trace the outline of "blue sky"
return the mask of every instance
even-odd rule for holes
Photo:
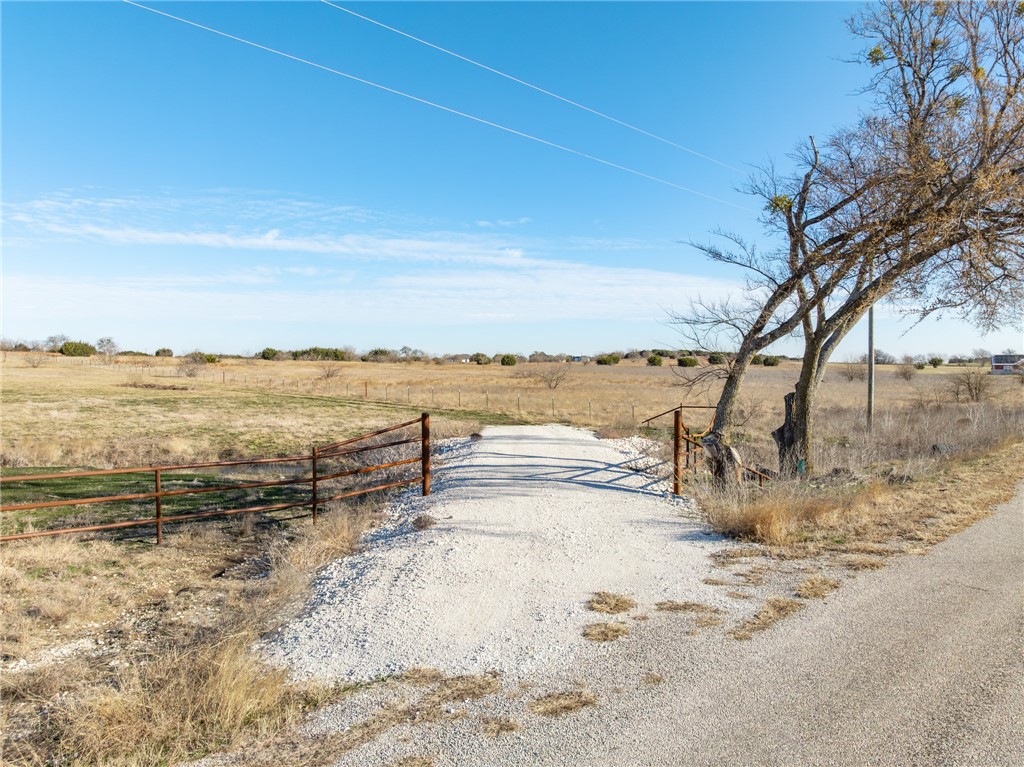
[[[868,75],[849,60],[858,46],[844,24],[859,6],[845,3],[335,3],[633,125],[705,157],[626,128],[320,2],[144,2],[140,4],[296,57],[300,62],[122,2],[2,2],[3,336],[30,339],[60,333],[89,340],[110,334],[125,348],[255,352],[266,346],[413,346],[432,352],[578,352],[685,345],[665,320],[695,296],[726,296],[743,290],[742,275],[712,264],[680,241],[711,239],[713,229],[729,230],[769,245],[759,225],[756,200],[737,191],[752,167],[772,159],[783,169],[796,142],[853,121],[866,102],[857,92]],[[912,329],[882,309],[877,344],[889,352],[958,352],[1023,346],[1018,330],[982,336],[962,323],[929,321]],[[474,120],[342,76],[339,71],[478,118]],[[858,329],[839,352],[839,359],[861,351],[865,334]],[[777,350],[797,353],[798,341]]]

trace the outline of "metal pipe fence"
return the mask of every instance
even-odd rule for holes
[[[321,505],[334,501],[412,484],[420,484],[422,495],[430,495],[430,414],[424,413],[418,418],[325,446],[314,446],[310,454],[279,457],[116,469],[46,473],[0,477],[0,491],[17,483],[49,482],[113,476],[152,475],[153,489],[140,492],[83,496],[0,505],[0,514],[66,507],[75,507],[131,501],[154,501],[154,515],[149,517],[69,527],[62,527],[0,535],[0,542],[41,537],[155,525],[157,544],[163,542],[163,524],[220,516],[310,507],[315,525]],[[166,515],[164,499],[203,494],[285,487],[300,487],[309,485],[309,493],[282,502],[237,508],[222,508]],[[310,466],[309,474],[292,478],[167,489],[165,481],[176,472],[237,467],[306,463]],[[326,462],[416,443],[422,445],[418,455],[371,465],[323,471]],[[342,492],[320,493],[325,483],[389,470],[418,464],[419,470],[415,476],[356,489],[346,487]],[[419,435],[411,438],[358,445],[362,442],[419,425]]]
[[[703,430],[696,432],[686,426],[683,420],[683,410],[716,410],[713,406],[681,405],[644,420],[641,425],[649,424],[658,419],[671,414],[673,418],[673,494],[682,496],[682,481],[684,472],[696,473],[700,464],[706,463],[706,452],[700,439],[711,432],[714,422],[714,416]],[[740,468],[744,477],[756,480],[761,487],[770,478],[768,475],[758,470],[741,464]]]

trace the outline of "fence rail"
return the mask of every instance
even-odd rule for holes
[[[130,501],[154,500],[154,516],[150,517],[73,527],[48,529],[0,535],[0,542],[59,535],[155,525],[158,545],[163,541],[163,524],[212,517],[310,507],[314,525],[317,521],[320,506],[329,502],[393,488],[420,483],[422,495],[430,495],[430,414],[424,412],[419,418],[325,446],[314,446],[310,454],[280,457],[115,469],[51,473],[0,477],[0,489],[16,483],[78,479],[104,476],[153,475],[153,490],[149,491],[0,505],[0,514],[13,512]],[[239,508],[223,508],[169,515],[164,513],[164,499],[168,498],[221,492],[303,485],[310,485],[308,497],[272,504]],[[301,464],[310,463],[310,475],[292,478],[190,488],[164,489],[163,482],[168,473],[200,469],[270,465],[287,463]],[[321,462],[414,443],[422,445],[419,456],[323,473]],[[418,463],[421,471],[414,477],[321,496],[323,483],[387,470]],[[419,424],[420,433],[417,437],[363,445],[358,443],[411,427]]]
[[[641,424],[648,424],[667,415],[673,414],[673,494],[682,496],[682,478],[685,471],[696,473],[699,463],[706,461],[705,450],[700,438],[710,433],[714,423],[714,416],[705,428],[699,432],[694,432],[687,427],[683,420],[683,410],[715,410],[714,406],[681,405],[644,420]],[[759,486],[763,486],[765,481],[771,479],[768,475],[756,469],[739,464],[743,477],[756,478]]]

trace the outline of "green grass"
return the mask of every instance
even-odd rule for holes
[[[5,483],[1,484],[3,505],[153,492],[155,488],[153,472],[136,474],[111,475]],[[4,512],[1,528],[5,534],[21,533],[30,528],[37,530],[84,526],[155,517],[155,499],[137,499],[104,503]],[[302,501],[310,497],[310,485],[292,485],[288,486],[229,490],[164,498],[161,509],[164,516]],[[234,476],[226,472],[214,473],[164,472],[162,479],[162,490],[194,489],[244,483],[254,481],[249,477]],[[73,470],[49,467],[28,469],[1,469],[0,476],[6,478],[41,473]]]

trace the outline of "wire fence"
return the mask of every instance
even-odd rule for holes
[[[463,384],[422,384],[378,380],[360,371],[354,375],[346,370],[344,375],[326,375],[306,369],[285,375],[264,369],[241,370],[201,366],[187,372],[180,366],[124,363],[108,364],[92,358],[56,358],[61,365],[97,367],[125,375],[125,385],[142,387],[187,386],[190,382],[254,389],[282,394],[317,396],[433,410],[492,413],[527,419],[550,418],[594,425],[625,423],[637,425],[645,412],[679,403],[679,392],[670,386],[636,387],[630,400],[611,395],[599,385],[590,391],[569,385],[553,390],[533,380],[526,370],[502,382],[491,384],[474,383],[470,378]]]

